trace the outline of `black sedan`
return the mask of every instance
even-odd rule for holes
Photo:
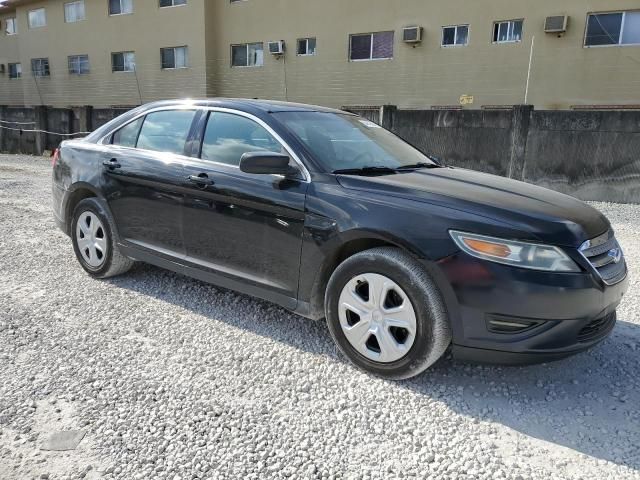
[[[594,208],[569,196],[505,178],[450,167],[422,153],[374,123],[345,112],[314,106],[265,101],[222,100],[165,101],[142,106],[113,120],[84,139],[65,141],[54,156],[53,199],[56,222],[71,238],[80,265],[94,278],[107,278],[126,272],[135,261],[147,262],[227,288],[272,301],[308,318],[325,319],[340,350],[357,366],[386,378],[401,379],[417,375],[435,362],[450,345],[458,358],[505,363],[526,363],[559,359],[591,347],[608,336],[616,322],[616,309],[627,287],[627,266],[608,220]]]

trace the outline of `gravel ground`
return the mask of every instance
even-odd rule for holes
[[[400,383],[386,382],[355,370],[338,356],[324,323],[305,320],[275,306],[142,264],[123,277],[107,281],[92,281],[75,261],[70,240],[55,228],[50,209],[49,159],[0,155],[0,479],[52,478],[187,479],[291,478],[586,479],[640,479],[640,307],[637,277],[632,277],[630,290],[619,311],[620,321],[611,338],[592,351],[558,363],[529,367],[502,368],[460,364],[446,358],[417,379]],[[640,269],[640,206],[596,204],[612,219],[632,269]],[[42,451],[43,442],[54,432],[81,429],[87,434],[75,450],[64,452]]]

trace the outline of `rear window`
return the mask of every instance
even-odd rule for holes
[[[173,111],[163,111],[151,113],[146,116],[139,135],[137,143],[137,148],[162,152],[167,152],[184,155],[185,144],[196,112],[192,110],[175,110]]]
[[[112,144],[131,148],[135,147],[140,129],[141,124],[142,126],[143,117],[142,117],[128,124],[121,128],[113,134],[112,140]]]

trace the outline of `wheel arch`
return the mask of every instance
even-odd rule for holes
[[[380,247],[394,247],[407,252],[418,258],[426,258],[414,246],[402,240],[389,235],[374,231],[364,230],[366,231],[352,231],[342,236],[342,242],[336,245],[325,255],[325,259],[317,273],[309,296],[309,312],[306,316],[316,319],[324,318],[324,301],[327,285],[330,277],[337,267],[348,258],[360,252]]]
[[[79,202],[87,198],[98,198],[104,200],[104,198],[99,190],[89,183],[83,182],[77,182],[70,187],[67,193],[64,208],[64,223],[67,235],[71,235],[71,227],[74,211]]]

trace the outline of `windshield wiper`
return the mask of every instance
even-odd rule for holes
[[[393,168],[382,166],[366,166],[361,168],[355,168],[334,170],[332,173],[334,174],[353,175],[376,175],[395,174],[397,170]]]
[[[411,170],[420,169],[424,169],[441,168],[442,166],[438,164],[434,163],[418,162],[418,163],[402,166],[397,168],[396,170],[398,171]]]

